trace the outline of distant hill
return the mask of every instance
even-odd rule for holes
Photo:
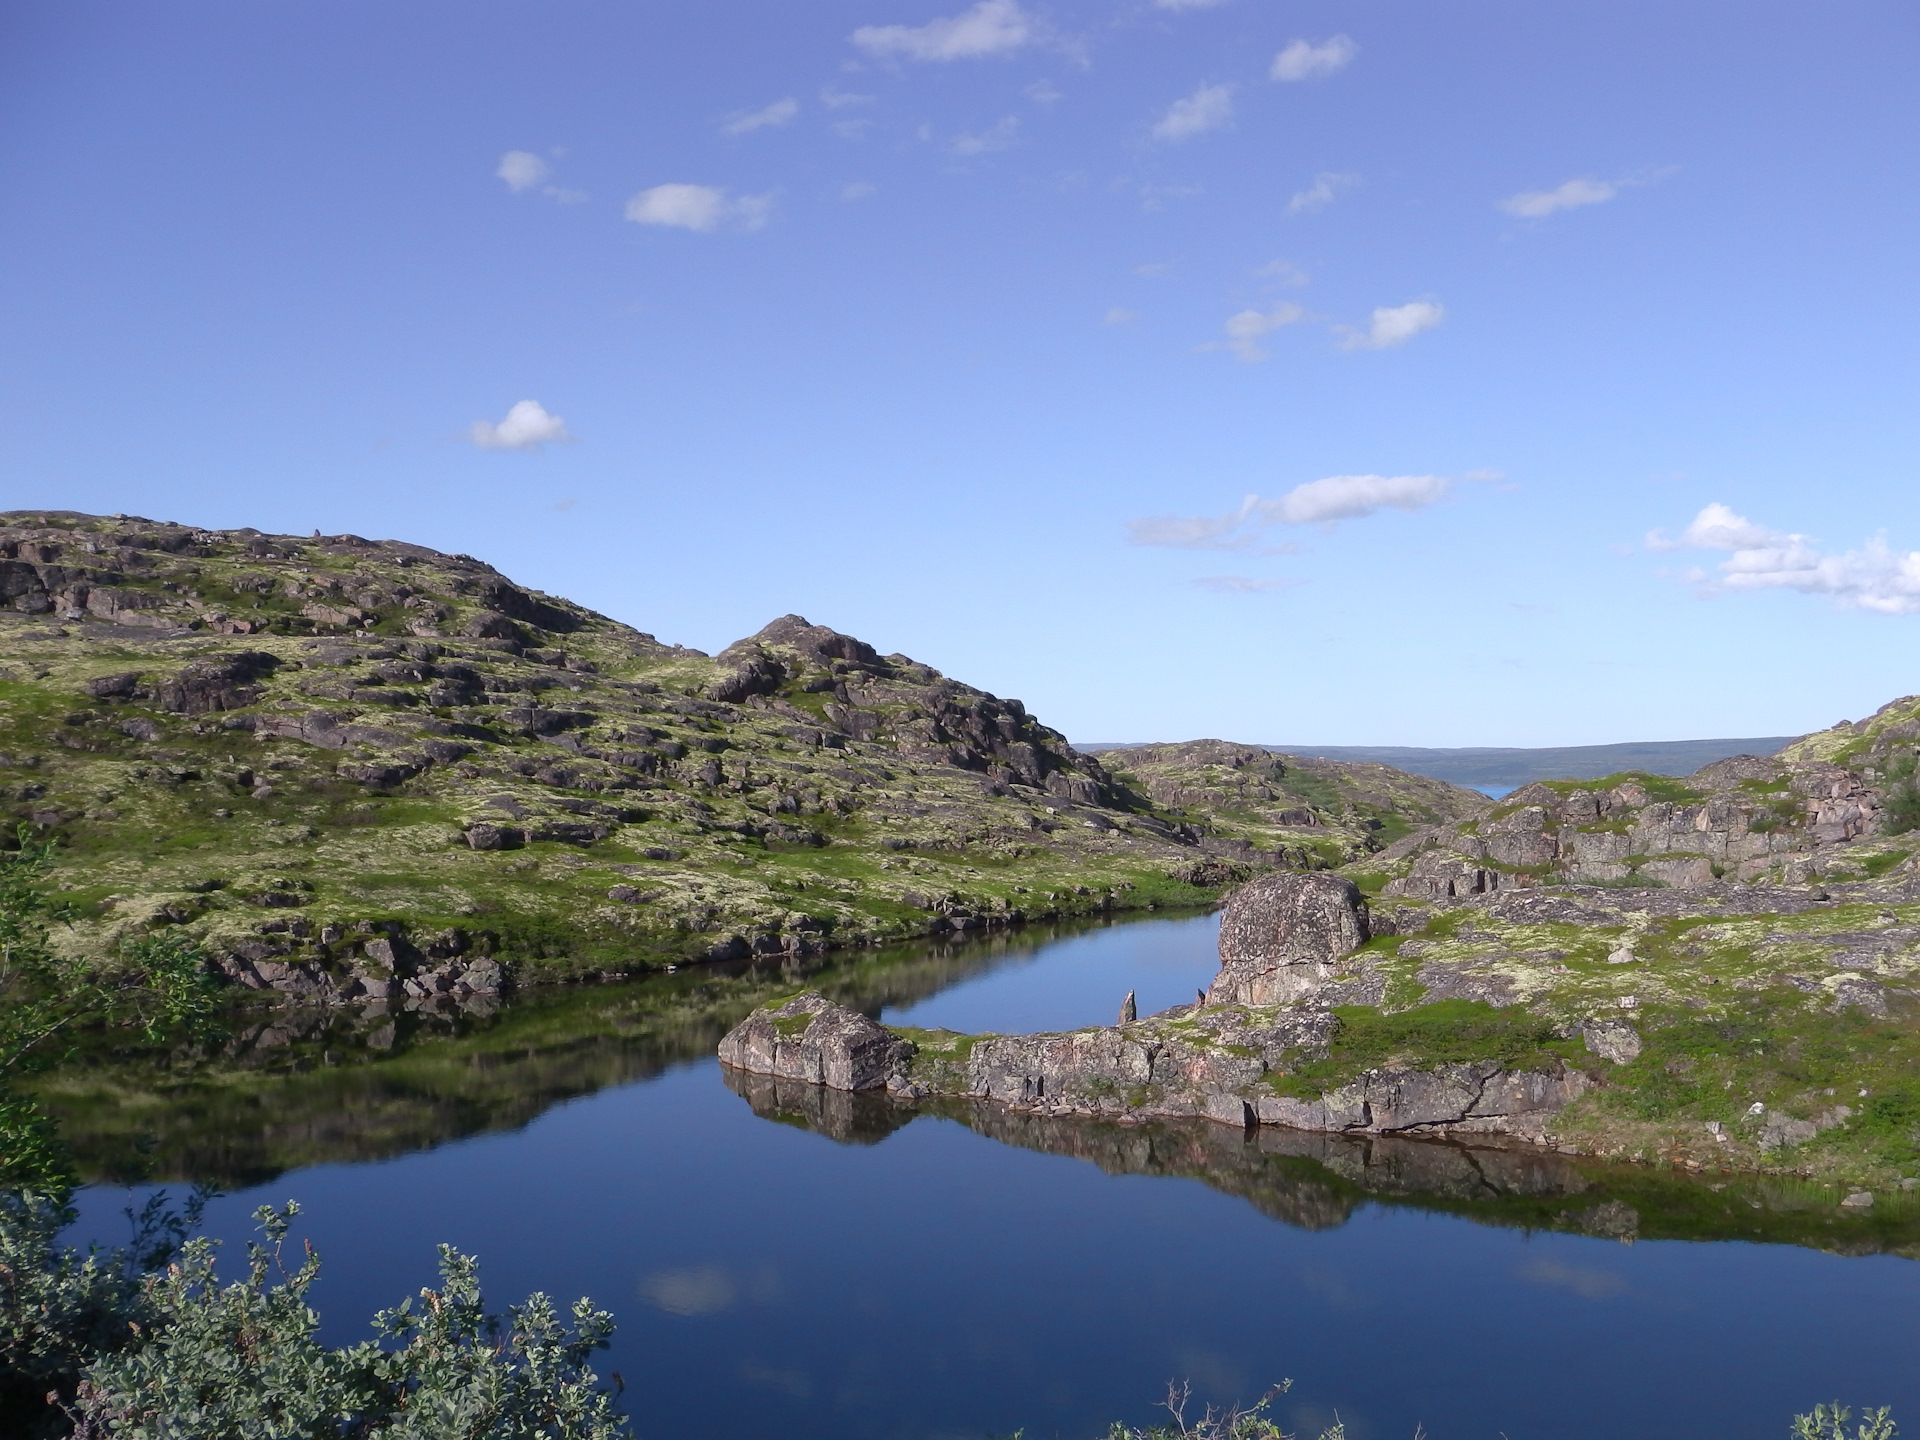
[[[1542,779],[1590,779],[1632,770],[1677,777],[1689,775],[1701,767],[1736,754],[1772,755],[1799,736],[1635,742],[1589,746],[1522,748],[1498,747],[1433,748],[1390,746],[1329,746],[1272,744],[1259,747],[1275,753],[1353,763],[1380,763],[1411,773],[1466,787],[1490,789],[1513,788]],[[1078,749],[1090,753],[1130,748],[1120,744],[1083,744]]]

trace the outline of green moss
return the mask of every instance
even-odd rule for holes
[[[1567,781],[1553,780],[1540,782],[1561,796],[1581,791],[1603,792],[1627,784],[1637,785],[1646,792],[1651,800],[1682,804],[1695,804],[1706,800],[1706,794],[1686,785],[1679,780],[1642,771],[1627,771],[1592,780]]]

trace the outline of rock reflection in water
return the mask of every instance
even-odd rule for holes
[[[200,1050],[129,1050],[125,1034],[91,1035],[74,1061],[36,1080],[88,1182],[189,1181],[236,1189],[261,1184],[292,1168],[389,1158],[470,1135],[524,1126],[553,1105],[711,1056],[721,1036],[762,1000],[807,984],[868,1013],[909,1005],[998,966],[1018,961],[1054,941],[1114,924],[1098,920],[1024,927],[975,939],[836,953],[775,963],[729,962],[628,981],[532,989],[512,996],[441,996],[357,1005],[298,1004],[236,1012],[225,1038]]]
[[[1615,1239],[1734,1239],[1804,1245],[1841,1254],[1895,1254],[1920,1259],[1920,1206],[1909,1203],[1861,1217],[1838,1210],[1836,1193],[1788,1178],[1759,1176],[1694,1177],[1666,1169],[1570,1157],[1517,1143],[1468,1145],[1445,1139],[1297,1131],[1271,1125],[1247,1130],[1200,1120],[1132,1124],[1018,1111],[985,1101],[937,1100],[910,1104],[876,1091],[853,1094],[724,1069],[725,1083],[763,1118],[804,1128],[846,1144],[875,1145],[919,1118],[942,1117],[1004,1144],[1090,1162],[1109,1174],[1193,1179],[1243,1200],[1274,1220],[1314,1232],[1338,1228],[1369,1202],[1442,1211],[1489,1224]]]

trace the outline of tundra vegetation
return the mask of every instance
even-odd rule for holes
[[[68,919],[54,941],[63,954],[98,958],[132,938],[173,930],[200,946],[233,985],[311,998],[397,1001],[743,956],[791,958],[920,935],[973,932],[1029,919],[1205,903],[1234,881],[1272,864],[1335,865],[1378,850],[1414,825],[1463,818],[1486,808],[1482,795],[1374,767],[1307,764],[1212,742],[1125,755],[1138,777],[1078,752],[1024,708],[792,615],[710,657],[519,586],[475,558],[347,535],[299,538],[64,513],[10,512],[0,522],[0,813],[61,844],[52,864]]]

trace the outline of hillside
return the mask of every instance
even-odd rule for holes
[[[498,989],[509,978],[628,971],[701,958],[803,957],[837,946],[1128,906],[1206,902],[1227,882],[1282,859],[1327,864],[1370,847],[1350,822],[1337,767],[1306,807],[1341,847],[1292,853],[1197,803],[1174,815],[1024,711],[909,658],[789,615],[711,658],[516,584],[476,558],[348,535],[293,537],[59,512],[0,514],[0,762],[6,819],[60,839],[59,879],[76,917],[61,943],[103,957],[126,935],[176,926],[204,941],[231,979],[248,987],[393,1000]]]
[[[1186,743],[1113,748],[1100,754],[1101,763],[1167,812],[1209,823],[1223,852],[1284,854],[1293,868],[1337,866],[1373,853],[1416,829],[1481,814],[1491,803],[1479,793],[1375,763],[1345,763],[1273,753],[1261,747],[1202,739]]]

